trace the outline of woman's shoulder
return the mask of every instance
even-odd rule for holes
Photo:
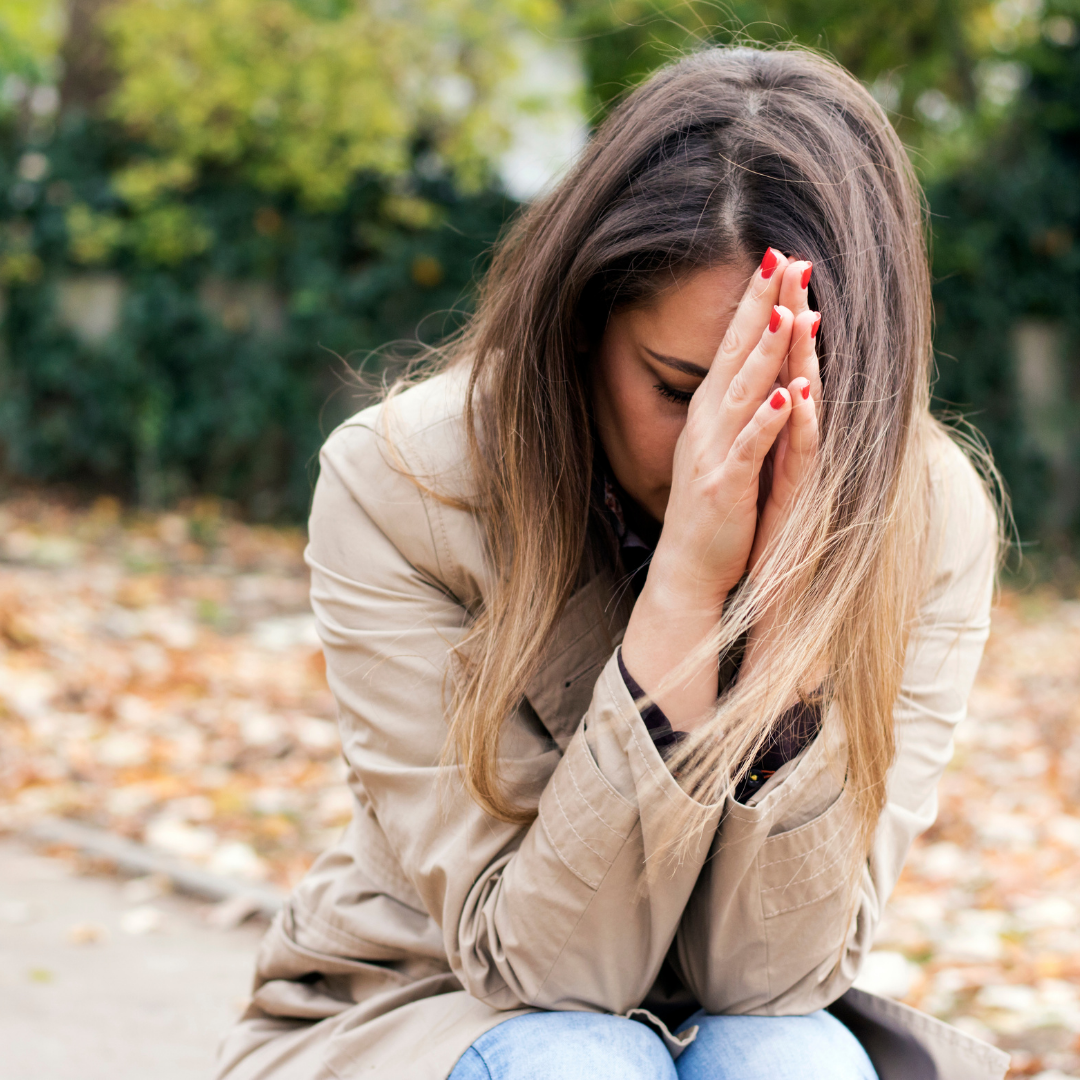
[[[964,445],[944,426],[935,422],[930,426],[927,460],[931,498],[932,515],[939,525],[951,531],[959,529],[968,535],[988,533],[997,536],[997,514],[990,497],[987,484],[976,465],[979,450]]]
[[[929,488],[929,529],[927,554],[932,567],[931,593],[962,589],[980,593],[991,586],[996,569],[1000,536],[999,518],[986,483],[971,454],[978,458],[978,453],[965,448],[945,427],[935,422],[931,427],[927,443],[927,461]]]
[[[353,526],[348,506],[360,510],[413,566],[438,579],[456,592],[480,563],[481,540],[475,515],[462,507],[471,497],[469,458],[464,415],[469,370],[456,367],[433,376],[359,412],[339,425],[327,438],[320,454],[320,473],[310,525],[312,541],[338,540],[337,547],[347,546]],[[326,513],[324,508],[333,505],[336,512]]]
[[[370,477],[372,469],[408,475],[434,480],[438,476],[448,477],[463,467],[467,459],[464,413],[468,379],[468,370],[456,367],[434,375],[358,412],[340,424],[324,442],[321,457],[339,469]]]

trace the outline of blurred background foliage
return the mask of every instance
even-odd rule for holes
[[[1080,427],[1077,423],[1080,294],[1080,0],[590,0],[406,0],[392,5],[360,0],[0,0],[0,451],[5,476],[113,492],[152,507],[198,494],[217,494],[259,519],[300,518],[306,512],[315,452],[325,432],[360,400],[347,375],[351,365],[377,375],[387,341],[433,343],[459,323],[497,232],[518,207],[556,176],[613,102],[657,66],[704,41],[797,41],[829,51],[864,80],[895,122],[925,182],[933,215],[940,409],[973,422],[988,438],[1012,492],[1019,527],[1041,574],[1072,574],[1080,531]]]

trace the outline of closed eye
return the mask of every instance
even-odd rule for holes
[[[688,405],[692,398],[694,391],[680,390],[661,382],[656,384],[654,388],[663,398],[677,404],[684,405]]]

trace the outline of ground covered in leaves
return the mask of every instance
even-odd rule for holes
[[[308,606],[302,532],[249,526],[231,520],[215,503],[194,504],[181,513],[132,516],[108,499],[80,511],[28,495],[0,503],[0,829],[19,831],[45,815],[74,816],[222,873],[289,887],[338,833],[349,810],[331,700]],[[1080,1077],[1080,602],[1050,593],[1004,594],[994,616],[994,629],[952,766],[942,782],[939,822],[918,842],[892,900],[862,981],[988,1039],[1013,1052],[1013,1076]]]

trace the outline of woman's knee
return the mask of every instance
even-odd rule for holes
[[[616,1016],[578,1012],[541,1012],[513,1018],[490,1030],[477,1040],[455,1068],[450,1080],[628,1080],[677,1080],[674,1064],[663,1042],[650,1030],[637,1022]]]
[[[776,1017],[695,1015],[686,1023],[699,1025],[698,1035],[678,1060],[679,1080],[877,1080],[876,1074],[861,1044],[843,1024],[824,1010],[805,1016]]]

